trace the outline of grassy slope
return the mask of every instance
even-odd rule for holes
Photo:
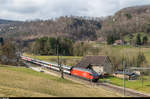
[[[133,52],[129,54],[131,55],[131,56],[140,51],[143,52],[146,58],[148,64],[150,67],[150,48],[140,47],[142,48],[135,47],[128,45],[123,46],[117,45],[118,46],[109,45],[103,46],[105,45],[100,45],[103,51],[104,50],[105,50],[109,47],[110,50],[112,50],[112,52],[117,52],[118,53],[122,51],[126,53],[127,53],[126,56],[128,53],[129,52]],[[103,54],[103,52],[100,53]]]
[[[141,49],[140,49],[136,47],[127,47],[123,49],[119,49],[121,50],[125,50],[126,52],[129,51],[133,51],[133,54],[135,52],[139,52],[139,51],[143,52],[145,56],[149,66],[150,66],[150,48],[147,48],[141,47]],[[116,48],[115,47],[115,49],[116,49]]]
[[[20,68],[14,67],[9,67],[0,65],[0,97],[49,97],[53,96],[70,97],[83,97],[81,96],[88,97],[105,97],[120,96],[120,95],[113,92],[107,91],[101,88],[93,88],[80,84],[78,84],[68,80],[64,80],[60,78],[46,74],[38,72],[36,72],[30,69],[19,67]]]
[[[139,91],[144,92],[150,94],[150,77],[146,76],[144,78],[144,83],[142,88],[142,81],[140,80],[131,81],[127,80],[125,82],[126,87],[129,88]],[[101,81],[109,81],[111,83],[119,86],[123,86],[123,79],[114,77],[108,77],[110,78],[101,79]]]

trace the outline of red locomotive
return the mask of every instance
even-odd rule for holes
[[[94,82],[98,81],[100,75],[94,71],[90,69],[86,69],[78,67],[73,67],[71,71],[71,75],[77,76],[81,78],[89,80]]]

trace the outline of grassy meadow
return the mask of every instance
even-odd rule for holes
[[[150,94],[150,76],[145,76],[142,78],[144,79],[143,82],[144,82],[142,87],[142,80],[125,80],[125,85],[128,89],[129,88],[142,92]],[[123,86],[123,79],[115,77],[107,77],[109,78],[99,79],[104,82],[108,82],[115,85],[120,86],[124,87]]]
[[[104,55],[111,56],[109,57],[113,59],[111,60],[115,60],[113,58],[115,57],[116,58],[115,61],[111,61],[114,62],[121,61],[120,58],[121,57],[126,56],[124,57],[129,57],[127,58],[131,61],[133,61],[133,58],[137,57],[137,56],[139,52],[143,52],[144,55],[146,59],[146,62],[144,64],[145,67],[149,67],[150,65],[150,48],[146,47],[143,46],[139,48],[140,47],[135,47],[128,45],[123,46],[119,45],[98,45],[101,46],[101,50],[99,54],[100,55]]]
[[[67,64],[65,65],[71,66],[75,65],[83,58],[79,56],[61,56],[59,57],[62,63],[63,64]],[[58,57],[56,56],[42,56],[30,54],[24,53],[24,56],[26,56],[34,58],[41,60],[44,60],[49,62],[53,62],[57,63],[57,61]]]
[[[0,65],[0,97],[119,97],[122,95],[112,92],[108,91],[102,88],[96,88],[89,86],[84,85],[73,82],[69,80],[64,79],[39,72],[34,71],[28,68],[21,67],[17,67]]]

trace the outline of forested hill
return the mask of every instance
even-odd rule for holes
[[[63,16],[56,19],[42,20],[28,21],[24,22],[11,26],[9,26],[2,31],[0,32],[0,36],[7,37],[14,37],[18,39],[28,40],[32,40],[41,37],[45,36],[49,36],[53,37],[60,36],[67,37],[76,40],[96,40],[100,38],[106,38],[107,35],[113,35],[118,36],[123,38],[125,35],[132,34],[139,32],[150,34],[150,5],[145,5],[147,6],[136,6],[132,7],[124,8],[117,12],[116,12],[114,16],[110,16],[103,18],[89,18],[81,17],[69,16],[71,17]],[[0,26],[0,30],[2,30],[1,28],[5,26],[1,25]]]
[[[150,5],[145,5],[147,6],[137,6],[125,8],[120,10],[121,11],[116,12],[114,16],[107,17],[103,23],[102,26],[101,33],[103,33],[105,35],[116,34],[120,34],[118,35],[124,37],[122,36],[129,34],[133,34],[139,32],[149,33],[150,35]]]
[[[19,23],[21,21],[15,21],[3,19],[0,19],[0,24],[8,24]]]
[[[75,40],[96,40],[97,36],[97,31],[101,29],[101,24],[100,20],[96,19],[88,19],[81,17],[76,17],[72,16],[70,17],[61,17],[54,20],[53,19],[42,21],[44,20],[40,20],[32,21],[24,22],[24,23],[9,31],[6,32],[8,33],[3,33],[3,36],[8,37],[14,37],[26,40],[27,39],[34,39],[38,37],[49,36],[55,37],[57,36],[61,36],[68,37]]]

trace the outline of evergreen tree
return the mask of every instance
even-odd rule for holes
[[[4,41],[2,37],[0,37],[0,44],[3,45],[4,43]]]
[[[114,35],[108,35],[107,38],[107,44],[113,44],[115,40],[113,36]]]
[[[141,45],[141,35],[139,33],[136,37],[136,43],[137,45]]]
[[[53,55],[53,52],[51,46],[50,38],[48,38],[44,47],[46,48],[44,50],[47,55]]]
[[[53,37],[47,38],[49,37],[45,37],[37,39],[32,47],[32,51],[34,54],[45,55],[57,55],[57,43],[59,46],[59,54],[64,55],[68,55],[66,56],[70,55],[73,55],[73,41],[69,39],[63,38],[62,37],[58,38],[58,42],[56,38],[51,38]]]
[[[139,52],[137,59],[137,67],[140,67],[143,63],[144,61],[145,63],[146,59],[143,53]]]
[[[143,45],[147,44],[148,40],[148,37],[146,36],[144,36],[142,42]]]

